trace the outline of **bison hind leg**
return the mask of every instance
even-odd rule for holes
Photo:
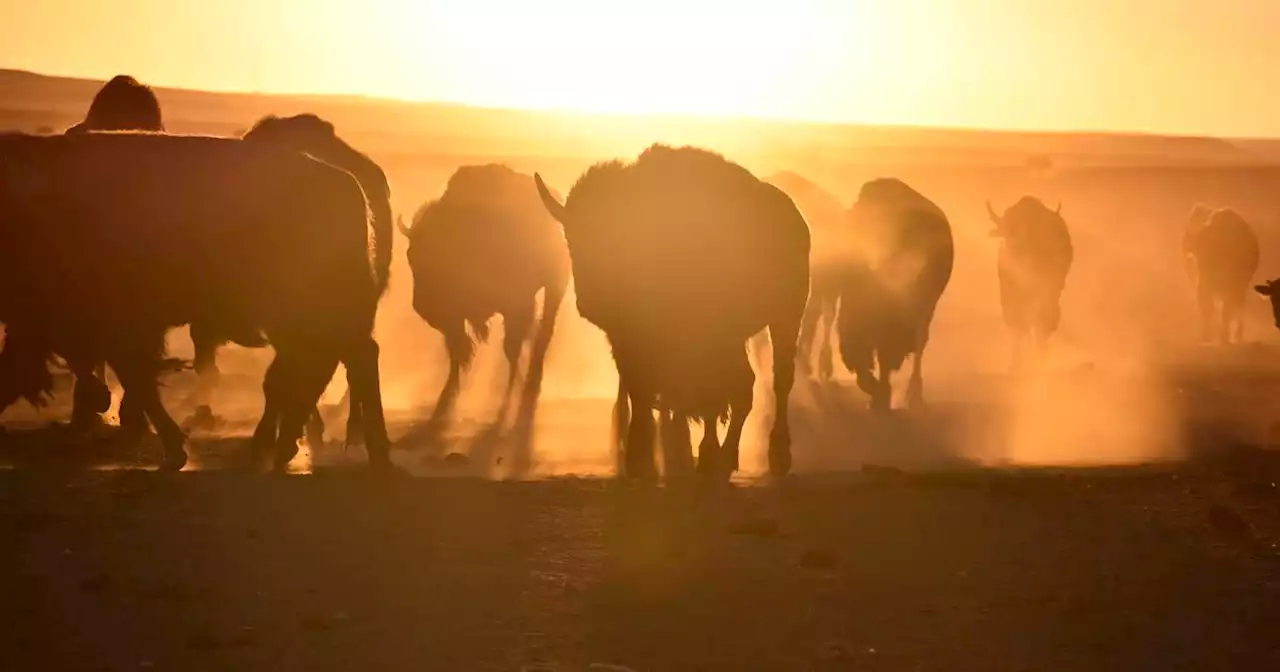
[[[665,478],[669,481],[687,478],[694,470],[694,461],[689,418],[681,413],[663,410],[659,412],[664,472]]]

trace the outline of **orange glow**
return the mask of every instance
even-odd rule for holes
[[[1252,0],[1135,0],[1119,4],[1104,0],[971,0],[960,5],[942,0],[758,0],[652,0],[642,3],[585,0],[227,0],[217,3],[169,0],[0,0],[0,64],[42,72],[104,78],[121,71],[158,85],[206,89],[357,94],[502,106],[638,113],[667,112],[923,125],[1058,129],[1102,129],[1246,135],[1280,134],[1280,90],[1268,85],[1280,48],[1272,33],[1280,23],[1280,5]]]

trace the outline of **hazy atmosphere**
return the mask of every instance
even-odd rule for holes
[[[7,67],[102,79],[123,71],[156,85],[229,91],[350,94],[507,107],[641,113],[658,112],[757,116],[883,124],[1050,130],[1115,130],[1243,136],[1280,134],[1280,92],[1266,84],[1280,55],[1273,33],[1280,24],[1280,6],[1256,0],[1134,0],[1120,4],[1102,0],[969,0],[961,5],[941,0],[795,0],[791,1],[663,0],[635,2],[472,0],[300,0],[197,2],[182,0],[0,0],[4,27],[0,61]]]
[[[1280,3],[1239,0],[987,0],[597,1],[225,0],[0,0],[0,540],[0,669],[414,669],[618,672],[853,670],[1280,669],[1280,458],[1280,48]]]

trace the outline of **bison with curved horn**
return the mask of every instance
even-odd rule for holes
[[[164,131],[161,108],[153,90],[129,75],[117,75],[104,84],[94,96],[83,120],[66,130],[65,134],[79,134],[94,131]],[[0,360],[0,409],[5,408],[21,397],[38,406],[52,391],[52,379],[48,370],[48,362],[53,354],[44,349],[48,342],[37,335],[26,333],[29,326],[13,322],[11,315],[0,315],[6,322],[7,335]],[[111,406],[111,394],[105,382],[105,371],[100,361],[83,361],[73,353],[60,352],[75,376],[72,415],[73,424],[82,425],[98,419]],[[138,424],[141,415],[132,403],[121,407],[122,421]]]
[[[987,202],[987,210],[994,227],[989,234],[1001,240],[997,261],[997,270],[1003,319],[1012,337],[1012,361],[1015,368],[1021,367],[1024,351],[1028,342],[1037,355],[1043,354],[1049,338],[1058,328],[1061,317],[1061,295],[1074,258],[1074,249],[1067,225],[1061,214],[1061,204],[1051,210],[1034,196],[1024,196],[1001,215]]]
[[[776,414],[769,445],[769,467],[776,475],[788,472],[791,462],[788,399],[794,380],[797,338],[809,290],[809,230],[795,204],[781,191],[719,155],[696,148],[653,145],[631,163],[615,161],[594,165],[576,181],[563,204],[551,194],[539,175],[534,177],[545,206],[562,225],[570,253],[580,314],[607,335],[619,375],[618,431],[625,436],[625,476],[646,479],[657,477],[654,456],[655,410],[702,420],[705,431],[696,467],[706,478],[725,479],[736,469],[742,430],[751,408],[754,377],[746,350],[747,341],[767,326],[772,341]],[[722,446],[718,438],[718,424],[727,417],[729,426]]]
[[[1202,324],[1202,340],[1207,341],[1216,338],[1220,343],[1239,342],[1243,339],[1243,303],[1248,287],[1259,267],[1260,253],[1258,239],[1252,227],[1242,216],[1228,208],[1212,210],[1202,205],[1197,205],[1184,232],[1182,247],[1185,260],[1197,283],[1197,298]]]
[[[856,375],[859,387],[871,397],[872,410],[888,410],[892,400],[891,378],[910,355],[914,359],[907,396],[909,406],[923,406],[923,357],[936,307],[950,280],[954,263],[954,243],[948,218],[937,205],[898,179],[883,178],[864,183],[854,205],[848,212],[848,227],[853,237],[854,254],[841,275],[838,326],[841,356],[847,367]]]
[[[844,233],[844,208],[836,197],[808,179],[789,171],[783,171],[767,177],[766,181],[782,190],[795,202],[809,225],[812,238],[810,261],[811,273],[811,289],[801,328],[798,347],[798,361],[802,371],[811,372],[821,381],[830,381],[834,372],[834,358],[833,349],[840,274],[849,257]],[[816,369],[813,364],[816,350]]]
[[[129,133],[90,133],[48,137],[13,135],[0,139],[0,223],[0,278],[9,285],[29,288],[10,309],[48,339],[53,351],[77,353],[109,364],[155,428],[165,449],[163,467],[174,469],[185,464],[184,434],[162,406],[156,383],[167,328],[202,321],[231,326],[231,334],[263,332],[277,351],[264,382],[266,408],[254,436],[255,453],[283,468],[296,452],[303,425],[340,360],[349,364],[354,397],[365,411],[365,437],[372,465],[389,467],[389,446],[381,409],[377,345],[371,335],[381,286],[370,264],[367,208],[361,187],[350,174],[297,152],[282,152],[233,139]],[[48,268],[74,269],[67,273],[43,273]]]
[[[500,164],[459,167],[451,177],[442,196],[421,206],[410,227],[401,227],[409,241],[408,258],[414,281],[412,306],[417,314],[444,336],[450,364],[449,376],[433,412],[432,426],[446,421],[460,388],[461,375],[472,362],[477,342],[487,341],[491,317],[503,317],[504,337],[503,349],[509,365],[505,409],[518,375],[521,354],[525,343],[532,339],[525,402],[530,403],[540,387],[546,355],[554,330],[556,317],[568,286],[571,269],[564,233],[540,202],[534,179]],[[543,292],[541,317],[537,315],[537,293]]]

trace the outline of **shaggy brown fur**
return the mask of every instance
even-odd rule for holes
[[[4,350],[0,354],[0,411],[21,397],[40,406],[52,392],[52,378],[47,365],[53,354],[47,351],[48,338],[23,332],[30,326],[13,322],[10,315],[0,314],[7,322],[7,337]],[[97,130],[108,131],[164,131],[159,102],[150,88],[125,75],[118,75],[106,83],[96,94],[83,121],[67,130],[70,135]],[[73,422],[84,423],[97,418],[110,407],[111,396],[101,376],[101,362],[79,360],[68,353],[59,353],[66,359],[76,378],[72,416]],[[125,422],[139,421],[140,417],[131,403],[121,409]]]
[[[1242,217],[1231,209],[1210,210],[1201,205],[1193,212],[1183,239],[1183,249],[1197,283],[1197,297],[1202,320],[1202,340],[1215,338],[1221,342],[1240,342],[1243,337],[1243,319],[1242,304],[1248,288],[1259,266],[1260,254],[1258,239],[1251,225]]]
[[[997,214],[988,202],[988,213],[995,227],[991,234],[1001,239],[997,268],[1003,317],[1013,338],[1013,364],[1020,365],[1025,343],[1029,341],[1037,354],[1042,353],[1049,337],[1058,329],[1061,314],[1060,299],[1074,256],[1074,250],[1067,224],[1060,214],[1061,206],[1052,211],[1034,196],[1024,196],[1002,215]]]
[[[908,405],[923,405],[923,359],[936,306],[949,282],[954,262],[954,244],[949,222],[939,207],[898,179],[882,178],[863,184],[856,202],[847,215],[855,256],[846,266],[842,277],[838,326],[841,354],[846,366],[856,374],[859,387],[871,396],[872,409],[887,410],[892,400],[891,377],[911,355],[914,361],[908,389]]]
[[[707,430],[697,465],[702,473],[721,479],[736,469],[742,427],[751,408],[753,379],[745,342],[767,326],[774,344],[774,388],[778,406],[769,451],[771,470],[783,474],[790,468],[790,438],[787,399],[794,380],[797,337],[809,289],[809,231],[802,215],[784,193],[716,154],[691,147],[675,148],[655,144],[632,163],[610,162],[591,167],[574,185],[563,205],[537,180],[546,207],[563,225],[571,256],[580,314],[605,332],[611,344],[620,379],[618,426],[626,431],[626,473],[633,477],[653,477],[654,409],[661,407],[681,416],[701,419]],[[723,447],[718,444],[717,424],[727,413],[731,420]]]
[[[352,368],[353,395],[365,408],[371,461],[386,466],[388,445],[381,413],[376,344],[370,336],[378,296],[367,253],[367,211],[362,190],[349,174],[300,154],[267,150],[233,139],[126,133],[92,133],[58,137],[8,136],[0,139],[0,158],[6,170],[0,181],[0,251],[0,281],[29,288],[10,308],[23,322],[41,327],[59,350],[107,360],[156,428],[166,449],[165,466],[178,468],[185,460],[183,433],[161,406],[155,383],[167,328],[198,321],[235,326],[233,333],[264,332],[278,351],[263,387],[268,403],[254,440],[261,454],[275,446],[278,467],[291,458],[304,422],[341,358]]]
[[[66,133],[78,133],[90,131],[145,131],[164,132],[160,104],[151,88],[126,75],[117,75],[107,82],[95,96],[83,121],[68,129]]]
[[[509,363],[508,395],[517,377],[522,346],[532,337],[532,348],[525,397],[530,401],[540,387],[546,354],[570,276],[568,252],[562,230],[541,205],[533,178],[497,164],[460,167],[451,177],[442,196],[423,205],[415,215],[412,227],[401,229],[409,241],[408,259],[414,276],[413,306],[418,315],[444,335],[450,360],[450,374],[435,409],[434,421],[443,422],[459,390],[461,374],[472,361],[476,342],[485,342],[489,333],[489,321],[495,314],[504,317],[504,352]],[[543,291],[543,311],[540,319],[536,317],[537,293]],[[536,335],[532,335],[535,320],[539,323]]]

